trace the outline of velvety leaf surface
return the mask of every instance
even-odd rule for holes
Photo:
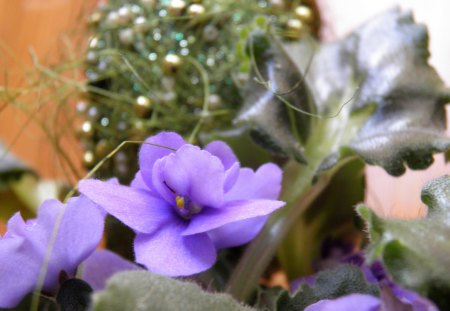
[[[254,63],[244,95],[245,104],[236,121],[251,124],[254,129],[251,133],[255,140],[272,151],[290,155],[302,162],[306,161],[301,142],[305,142],[309,135],[311,121],[309,116],[301,113],[297,113],[291,108],[286,105],[284,101],[287,101],[298,109],[310,112],[315,109],[310,99],[300,71],[294,70],[296,66],[283,50],[279,42],[273,36],[267,36],[262,33],[256,33],[249,38],[248,47],[248,52],[254,59]],[[291,89],[295,84],[299,84],[297,88]],[[281,97],[277,93],[285,93]],[[268,84],[260,83],[264,81]]]
[[[277,304],[277,311],[303,311],[307,306],[324,299],[333,299],[355,293],[366,294],[378,296],[378,290],[375,285],[372,285],[367,282],[362,272],[357,267],[349,265],[342,265],[336,269],[324,271],[318,274],[313,286],[303,285],[298,290],[292,297],[286,292],[279,297]]]
[[[447,310],[450,306],[448,300],[450,292],[450,277],[448,270],[450,263],[450,176],[443,176],[427,184],[422,191],[422,200],[429,208],[427,217],[420,220],[390,220],[380,218],[368,208],[362,205],[358,207],[358,211],[367,223],[371,241],[371,253],[373,257],[381,257],[385,265],[395,280],[410,288],[414,289],[428,296],[443,310]]]
[[[136,271],[134,272],[128,272],[118,273],[109,280],[106,290],[94,295],[94,305],[93,310],[98,311],[108,310],[109,311],[138,311],[155,310],[176,311],[180,310],[191,311],[213,310],[222,311],[227,311],[231,310],[238,311],[247,311],[256,310],[249,307],[244,306],[235,301],[228,295],[207,293],[202,290],[195,284],[180,281],[161,276],[145,271]]]
[[[339,42],[320,45],[311,39],[282,46],[267,34],[265,38],[259,33],[248,40],[254,42],[256,63],[249,81],[246,103],[236,120],[252,125],[264,139],[268,148],[281,151],[298,160],[312,162],[316,156],[310,149],[320,149],[320,157],[326,159],[321,168],[329,168],[349,152],[354,152],[363,158],[367,163],[381,166],[392,175],[402,175],[406,165],[413,169],[423,169],[431,165],[433,152],[444,151],[450,147],[450,140],[443,135],[445,124],[444,104],[450,100],[449,92],[435,71],[428,63],[428,35],[425,27],[415,23],[410,14],[393,9],[362,26]],[[260,41],[269,46],[268,52],[258,52]],[[304,75],[307,83],[301,83]],[[311,97],[315,104],[313,108]],[[311,116],[305,113],[317,114]]]

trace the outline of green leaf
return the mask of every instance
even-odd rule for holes
[[[313,162],[318,156],[323,162],[320,169],[330,168],[342,158],[353,152],[363,158],[367,163],[383,167],[389,174],[397,176],[405,172],[405,164],[413,169],[424,169],[433,162],[432,153],[446,151],[450,146],[450,139],[444,135],[445,121],[444,105],[450,100],[450,93],[434,70],[428,63],[428,35],[425,27],[415,23],[410,14],[393,9],[367,23],[339,42],[320,45],[311,38],[282,46],[270,35],[256,34],[248,40],[254,42],[255,50],[253,54],[256,59],[245,97],[246,103],[236,120],[248,124],[257,131],[260,140],[273,151],[280,151],[302,162]],[[262,51],[258,47],[268,47]],[[306,83],[301,79],[304,75]]]
[[[339,168],[335,167],[337,171],[333,176],[329,184],[322,193],[303,214],[285,238],[278,251],[278,258],[284,270],[290,279],[311,274],[313,270],[313,264],[317,264],[321,259],[324,239],[338,240],[351,245],[361,233],[354,223],[356,216],[354,206],[364,200],[364,163],[359,159],[354,159]],[[301,172],[294,171],[286,167],[284,178],[290,178],[291,171],[301,174]]]
[[[29,218],[34,216],[38,207],[44,199],[51,198],[60,198],[64,190],[64,186],[62,183],[53,181],[40,181],[37,174],[19,159],[10,153],[4,145],[0,142],[0,220],[6,221],[19,210],[24,218]]]
[[[256,295],[256,301],[254,305],[258,310],[263,311],[273,311],[277,310],[278,301],[281,299],[290,299],[289,293],[284,289],[278,286],[274,287],[266,288],[258,288]]]
[[[285,104],[286,101],[296,108],[308,112],[314,111],[314,106],[309,99],[309,94],[305,91],[307,87],[295,65],[285,53],[276,38],[272,36],[268,36],[261,32],[255,32],[250,37],[247,48],[250,56],[255,62],[244,94],[245,104],[235,121],[239,123],[250,124],[254,130],[252,134],[256,141],[271,151],[286,154],[294,157],[300,162],[306,162],[302,142],[306,141],[311,127],[310,116],[296,112],[290,107]],[[299,86],[281,97],[275,93],[284,92],[297,83]]]
[[[192,283],[180,281],[157,275],[151,273],[146,271],[136,271],[132,272],[124,272],[114,275],[109,281],[105,290],[94,295],[94,305],[93,310],[98,311],[122,311],[155,310],[176,311],[180,310],[193,311],[209,310],[226,311],[232,310],[239,311],[250,311],[255,309],[245,306],[233,300],[230,295],[222,294],[216,294],[204,292],[201,288]]]
[[[351,265],[343,265],[333,270],[327,270],[319,273],[316,278],[314,286],[310,287],[306,285],[301,286],[295,294],[291,297],[286,293],[282,294],[278,301],[277,307],[276,311],[302,311],[309,305],[324,299],[333,299],[355,293],[366,294],[378,296],[378,290],[376,286],[368,283],[360,269]]]
[[[4,187],[6,182],[12,180],[16,180],[20,178],[24,173],[34,173],[25,163],[11,154],[7,148],[3,145],[0,140],[0,188]]]
[[[422,201],[430,208],[426,218],[417,220],[402,220],[382,219],[364,205],[358,206],[358,211],[367,223],[371,239],[370,254],[373,259],[381,258],[385,265],[396,281],[423,294],[428,296],[444,309],[450,308],[448,301],[444,306],[440,300],[447,301],[450,290],[450,276],[447,271],[450,264],[450,242],[448,238],[450,234],[450,176],[443,176],[427,184],[422,191]]]

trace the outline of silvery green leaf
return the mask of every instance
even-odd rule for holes
[[[444,136],[445,120],[444,105],[450,101],[450,93],[436,72],[428,63],[428,35],[425,27],[415,23],[410,13],[402,12],[398,9],[393,9],[358,28],[350,35],[337,42],[320,45],[312,39],[281,45],[266,34],[269,53],[254,53],[258,70],[266,75],[262,84],[254,69],[250,80],[245,105],[236,120],[248,122],[260,135],[268,136],[272,146],[304,162],[310,162],[319,157],[322,161],[321,169],[331,168],[340,158],[355,152],[368,163],[381,166],[391,175],[401,175],[405,170],[405,164],[413,169],[424,169],[432,163],[432,153],[444,151],[450,147],[450,139]],[[274,91],[286,91],[294,87],[298,87],[287,95],[274,95]],[[281,117],[284,110],[296,114],[295,118]],[[304,76],[307,84],[296,84]]]
[[[176,311],[182,310],[189,311],[218,310],[216,311],[255,311],[255,309],[245,306],[234,300],[228,295],[219,293],[215,294],[206,292],[196,285],[192,283],[175,280],[146,271],[135,271],[131,272],[123,272],[115,275],[107,282],[107,288],[103,291],[95,294],[93,299],[94,303],[92,310],[97,311],[141,311],[153,310]]]
[[[450,176],[446,175],[430,182],[422,189],[422,201],[430,208],[426,218],[417,220],[398,220],[382,219],[368,208],[362,205],[358,207],[358,211],[367,224],[371,241],[369,250],[372,258],[381,258],[389,271],[397,281],[428,296],[443,308],[442,301],[447,301],[446,307],[441,310],[447,310],[450,305],[447,298],[450,293],[450,277],[448,270],[450,263]]]
[[[254,129],[251,133],[258,142],[272,151],[291,155],[300,162],[306,162],[303,149],[302,142],[306,141],[310,133],[310,116],[303,114],[297,113],[288,106],[287,102],[299,109],[309,113],[314,110],[301,74],[296,68],[294,63],[285,53],[279,42],[272,36],[267,36],[260,32],[251,34],[248,44],[249,53],[254,60],[254,64],[244,93],[245,103],[243,108],[236,119],[236,123],[246,123],[251,125]],[[297,83],[298,87],[292,88]]]

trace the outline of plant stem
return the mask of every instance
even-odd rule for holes
[[[303,174],[301,174],[291,189],[297,189],[294,195],[287,193],[286,198],[287,205],[274,215],[254,241],[250,244],[233,273],[227,286],[226,291],[239,301],[244,301],[250,296],[263,272],[272,259],[283,239],[298,218],[325,188],[331,179],[329,174],[325,174],[321,175],[315,184],[311,186],[316,170],[315,165],[311,165]]]

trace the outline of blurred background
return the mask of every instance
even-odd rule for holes
[[[87,35],[83,33],[87,13],[99,1],[61,0],[0,0],[0,67],[2,71],[0,78],[0,87],[15,88],[23,86],[28,77],[27,71],[34,66],[31,54],[43,64],[51,64],[68,57],[74,57],[71,52],[75,53],[86,41]],[[450,0],[380,0],[374,1],[340,0],[317,0],[322,17],[322,36],[325,41],[331,41],[348,34],[351,30],[371,17],[394,6],[400,6],[405,9],[413,11],[417,21],[428,25],[430,36],[431,62],[447,84],[450,85],[450,37],[447,33],[450,28],[450,20],[445,13],[450,12]],[[7,100],[0,102],[0,140],[45,179],[63,179],[67,176],[61,169],[55,148],[55,142],[51,142],[47,135],[31,116],[38,113],[42,115],[52,106],[37,91],[26,97],[29,107],[19,107],[11,105]],[[381,169],[374,167],[367,167],[367,186],[366,200],[379,214],[393,217],[412,218],[424,215],[426,208],[420,201],[420,191],[424,183],[436,177],[450,172],[450,166],[445,165],[443,156],[439,155],[435,159],[435,164],[425,172],[408,172],[400,178],[392,178]],[[63,133],[58,138],[58,146],[63,149],[75,165],[74,170],[80,175],[84,174],[81,162],[81,149],[75,138]]]

